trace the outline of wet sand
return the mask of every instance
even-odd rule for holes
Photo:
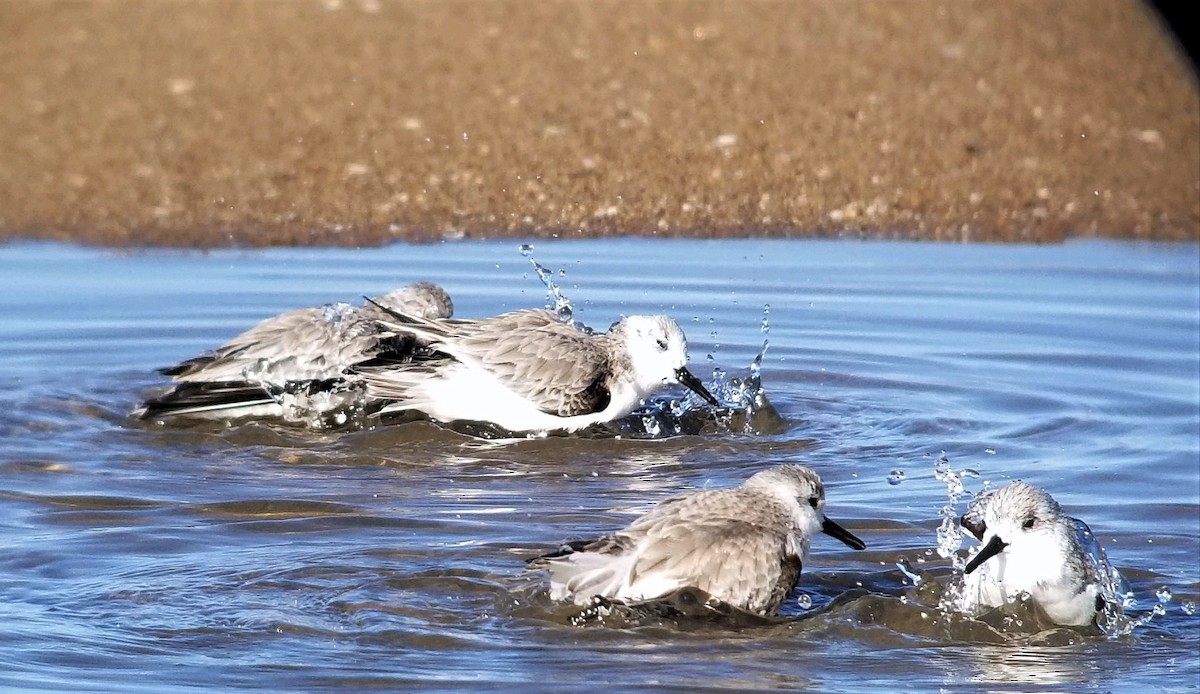
[[[828,0],[785,2],[662,1],[444,2],[366,0],[41,2],[0,0],[0,238],[37,237],[105,244],[196,246],[303,244],[353,245],[460,237],[650,235],[849,235],[1002,241],[1056,241],[1075,235],[1200,240],[1200,104],[1195,73],[1151,12],[1133,0],[963,2]]]

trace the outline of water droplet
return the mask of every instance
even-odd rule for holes
[[[810,596],[802,593],[797,597],[796,602],[801,608],[806,610],[811,609],[812,605],[812,600]]]
[[[1181,604],[1181,608],[1184,613],[1190,616],[1195,614],[1197,610],[1197,606],[1195,602],[1190,600],[1186,600]]]
[[[527,257],[533,252],[534,248],[533,244],[522,244],[518,246],[519,252],[523,255]]]
[[[904,472],[899,469],[892,469],[889,474],[887,480],[890,485],[898,485],[905,480],[906,477]]]
[[[910,580],[914,586],[920,586],[923,581],[922,577],[909,565],[906,559],[903,559],[895,564],[898,569]]]
[[[1163,586],[1156,592],[1156,596],[1160,603],[1168,603],[1173,598],[1172,592],[1168,586]]]

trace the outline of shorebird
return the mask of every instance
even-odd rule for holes
[[[1084,626],[1092,623],[1105,605],[1098,565],[1108,563],[1096,544],[1097,557],[1086,549],[1092,534],[1085,523],[1065,515],[1058,503],[1044,490],[1019,481],[1007,485],[982,498],[959,522],[982,543],[981,550],[965,565],[964,604],[970,612],[1005,605],[1027,593],[1054,622],[1061,625]]]
[[[858,550],[866,548],[859,538],[824,516],[825,496],[821,478],[811,469],[797,465],[782,465],[754,474],[737,487],[699,490],[668,499],[621,530],[593,541],[572,542],[556,552],[531,560],[530,567],[549,572],[551,598],[588,606],[596,597],[629,604],[651,601],[686,588],[697,589],[732,606],[761,615],[773,615],[797,583],[814,534],[821,531]]]
[[[301,396],[304,408],[316,408],[314,415],[348,405],[354,385],[346,380],[347,370],[353,364],[373,358],[385,346],[394,353],[402,349],[381,330],[377,321],[387,315],[381,305],[427,318],[450,318],[454,307],[448,294],[438,285],[422,281],[398,289],[358,307],[343,303],[292,310],[265,320],[213,351],[160,370],[175,381],[173,390],[145,402],[133,414],[144,419],[163,419],[183,416],[216,419],[248,417],[286,417],[289,413],[282,401],[286,396]]]
[[[421,355],[402,350],[398,361],[387,351],[353,369],[364,380],[368,401],[386,403],[379,413],[417,410],[440,422],[468,421],[489,423],[511,432],[576,431],[593,424],[612,421],[631,413],[645,397],[677,382],[692,390],[714,407],[720,403],[687,368],[686,336],[674,320],[665,316],[630,315],[619,320],[604,334],[591,334],[560,320],[552,310],[522,310],[480,320],[434,320],[387,309],[392,319],[379,322],[391,335],[410,338],[425,349]]]

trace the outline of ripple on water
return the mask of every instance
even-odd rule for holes
[[[1200,524],[1197,520],[1197,252],[1194,248],[1113,244],[995,247],[759,242],[614,241],[540,245],[523,256],[511,243],[408,246],[366,250],[316,249],[119,254],[57,246],[0,247],[0,295],[8,406],[0,414],[0,520],[7,545],[0,555],[0,688],[95,689],[329,688],[524,689],[530,681],[575,687],[695,689],[1021,688],[1184,689],[1197,679]],[[629,429],[586,437],[484,439],[424,422],[315,431],[269,423],[164,427],[127,418],[138,401],[163,384],[153,369],[204,351],[278,311],[379,294],[412,279],[435,279],[448,286],[463,317],[549,304],[566,320],[602,327],[624,312],[669,312],[689,334],[692,362],[735,415],[693,408],[677,394],[656,401]],[[575,608],[551,603],[540,583],[522,573],[527,559],[570,539],[611,531],[670,495],[703,486],[727,486],[780,461],[813,464],[825,479],[832,516],[868,541],[866,553],[842,551],[818,537],[796,593],[768,624],[686,619],[660,612],[577,626]],[[1132,633],[1115,640],[1045,624],[1025,605],[972,619],[937,610],[963,546],[938,557],[938,529],[972,492],[1014,477],[1037,482],[1088,523],[1133,590]],[[955,502],[935,469],[942,450],[965,487]]]

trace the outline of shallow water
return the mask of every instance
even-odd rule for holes
[[[771,307],[762,385],[787,424],[773,433],[682,436],[657,440],[554,438],[506,442],[477,440],[423,423],[348,432],[313,432],[265,424],[169,428],[131,421],[127,412],[164,382],[154,370],[215,346],[266,316],[295,307],[350,300],[424,278],[446,286],[463,318],[546,304],[546,291],[514,242],[454,243],[364,250],[106,251],[40,244],[0,246],[0,379],[8,405],[0,415],[0,621],[0,687],[36,690],[347,689],[521,690],[590,687],[679,690],[812,688],[821,691],[893,687],[922,692],[967,685],[989,690],[1194,690],[1200,680],[1200,336],[1200,247],[1085,241],[1046,247],[792,241],[609,241],[539,243],[533,256],[552,271],[583,322],[602,329],[622,312],[666,312],[688,331],[694,371],[708,381],[714,369],[744,370],[763,344],[764,305]],[[862,553],[820,536],[785,614],[811,617],[786,624],[607,623],[578,626],[521,571],[526,559],[568,540],[613,530],[669,494],[703,485],[729,485],[774,462],[807,462],[826,479],[829,514],[869,543]],[[947,487],[934,473],[943,453],[973,491],[1017,477],[1049,489],[1070,513],[1086,520],[1135,593],[1129,616],[1146,621],[1121,638],[950,620],[919,603],[897,561],[949,581],[949,563],[934,552]]]

